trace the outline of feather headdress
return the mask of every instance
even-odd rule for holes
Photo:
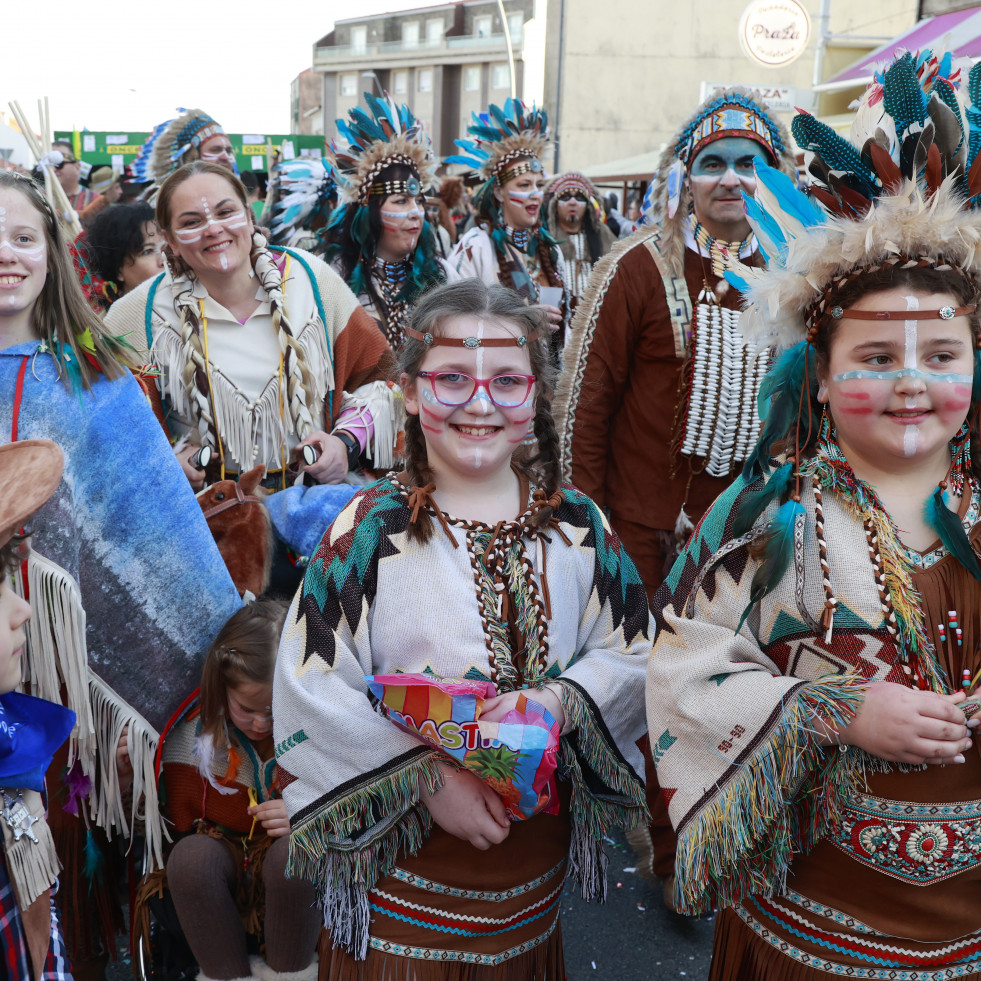
[[[335,185],[330,173],[330,165],[322,158],[301,157],[278,163],[274,167],[272,195],[275,199],[271,209],[272,215],[269,225],[272,242],[278,244],[284,242],[294,230],[308,227],[319,216],[325,223],[329,216],[330,198],[335,191]]]
[[[529,108],[520,99],[508,98],[502,108],[493,104],[489,106],[486,114],[472,114],[472,121],[466,130],[471,139],[454,141],[463,153],[447,157],[445,162],[459,164],[472,168],[484,182],[497,177],[515,160],[525,158],[540,160],[549,145],[547,112],[534,106]]]
[[[916,264],[955,269],[980,286],[981,214],[971,209],[981,191],[981,113],[973,101],[981,92],[981,65],[971,68],[967,103],[961,83],[962,72],[947,55],[939,60],[928,51],[916,58],[908,52],[878,74],[862,98],[849,142],[809,114],[799,113],[791,129],[805,152],[805,165],[813,183],[806,195],[783,175],[766,166],[758,166],[755,198],[747,201],[747,213],[768,263],[767,270],[732,267],[725,277],[742,292],[747,306],[739,325],[746,336],[787,348],[802,340],[824,320],[838,287],[863,272],[884,266]]]
[[[178,107],[179,116],[157,125],[148,137],[132,165],[134,178],[139,181],[160,181],[184,162],[183,157],[190,148],[199,146],[210,137],[224,133],[223,129],[212,117],[198,109],[186,110]]]
[[[387,92],[382,99],[365,92],[364,99],[369,111],[356,107],[349,112],[348,119],[336,120],[338,137],[330,142],[326,156],[342,202],[363,205],[367,204],[373,183],[380,172],[392,164],[401,163],[410,168],[420,185],[418,193],[436,183],[434,154],[431,141],[422,124],[405,105],[399,106]]]
[[[683,221],[689,213],[691,195],[686,178],[686,166],[706,143],[726,136],[747,137],[766,144],[772,157],[772,162],[789,175],[796,174],[795,160],[788,150],[789,138],[785,128],[767,113],[759,96],[748,89],[731,87],[714,94],[703,102],[681,125],[662,153],[644,201],[641,224],[654,225],[662,229],[660,248],[672,275],[682,278],[685,244]],[[740,112],[726,115],[727,107],[738,107]]]

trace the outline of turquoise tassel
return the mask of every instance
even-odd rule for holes
[[[96,881],[102,883],[104,872],[104,857],[96,843],[91,829],[87,829],[85,843],[83,849],[83,875],[88,880],[90,892]]]
[[[771,501],[779,500],[787,496],[794,474],[794,462],[788,462],[775,471],[760,490],[745,494],[741,499],[733,522],[732,537],[740,537],[751,529]]]
[[[937,534],[944,546],[977,581],[981,582],[981,566],[958,516],[946,506],[946,493],[939,486],[928,500],[925,507],[925,517],[928,524]]]

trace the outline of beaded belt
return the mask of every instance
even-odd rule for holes
[[[850,799],[829,838],[836,846],[858,862],[912,885],[924,886],[939,882],[981,865],[981,801],[956,802],[943,804],[920,804],[887,800],[866,795],[857,795]]]

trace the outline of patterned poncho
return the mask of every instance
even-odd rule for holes
[[[556,680],[561,687],[568,731],[561,741],[560,772],[571,782],[572,866],[588,895],[603,894],[602,836],[613,826],[635,826],[644,816],[641,758],[634,741],[643,733],[642,688],[649,643],[650,614],[637,572],[595,504],[572,488],[564,488],[554,520],[540,533],[519,520],[497,529],[495,551],[526,647],[527,663],[544,666],[527,673],[516,667],[487,562],[494,528],[445,515],[425,545],[406,535],[412,515],[408,489],[393,475],[368,487],[337,517],[310,563],[304,582],[288,614],[277,666],[273,707],[277,756],[292,828],[290,870],[315,882],[334,939],[364,956],[368,926],[368,892],[403,850],[414,854],[431,827],[427,809],[417,806],[421,790],[441,785],[436,754],[375,711],[367,695],[366,675],[404,671],[489,680],[493,672],[502,691]]]
[[[30,522],[34,532],[26,587],[33,604],[28,629],[27,671],[32,692],[50,700],[60,701],[62,688],[79,721],[72,737],[85,772],[95,779],[91,811],[98,825],[127,833],[136,814],[125,813],[115,776],[114,753],[123,728],[130,724],[129,747],[135,770],[134,798],[147,793],[146,814],[156,814],[153,757],[159,732],[198,679],[204,654],[222,625],[242,605],[191,489],[138,383],[129,375],[111,382],[100,375],[89,390],[70,394],[59,377],[53,359],[34,341],[0,351],[0,432],[9,440],[17,407],[17,439],[44,438],[58,443],[65,455],[64,477],[54,494]],[[162,827],[147,821],[148,850],[160,860]]]

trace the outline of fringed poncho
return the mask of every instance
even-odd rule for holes
[[[411,516],[408,488],[392,475],[366,488],[335,520],[310,562],[304,582],[288,614],[277,665],[273,709],[277,756],[292,826],[290,872],[314,881],[334,940],[364,958],[369,938],[369,892],[403,854],[414,854],[429,834],[431,818],[419,801],[421,790],[441,785],[436,753],[374,711],[364,676],[401,670],[489,680],[495,663],[500,691],[524,687],[484,557],[495,529],[445,515],[425,545],[407,537]],[[637,572],[595,504],[572,488],[563,488],[554,525],[537,534],[520,520],[503,526],[496,535],[508,592],[526,644],[527,663],[545,664],[537,682],[558,682],[570,731],[561,740],[560,774],[570,782],[572,839],[569,861],[587,896],[603,895],[605,881],[602,839],[611,827],[637,826],[645,817],[640,754],[634,743],[643,732],[642,689],[648,651],[650,614]]]

